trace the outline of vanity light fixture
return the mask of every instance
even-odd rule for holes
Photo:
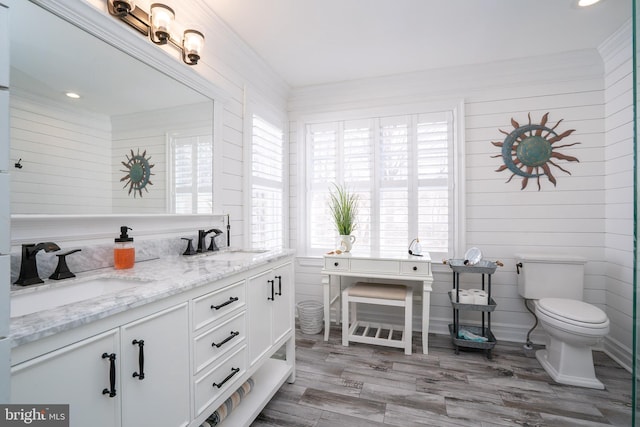
[[[177,48],[181,51],[183,61],[189,65],[196,65],[201,56],[201,54],[204,44],[204,36],[202,32],[192,29],[185,30],[180,42],[176,41],[171,32],[172,26],[175,20],[175,11],[170,7],[160,3],[152,3],[150,6],[150,12],[148,13],[136,6],[134,0],[108,0],[108,10],[111,15],[118,18],[149,38],[154,44],[161,45],[170,44]]]

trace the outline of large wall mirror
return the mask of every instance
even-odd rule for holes
[[[211,214],[213,210],[213,100],[36,5],[28,1],[12,2],[10,25],[11,55],[10,94],[11,158],[11,214],[101,215],[122,214]],[[150,165],[148,180],[131,171],[141,171],[137,162]],[[75,100],[66,96],[67,91],[81,96]]]

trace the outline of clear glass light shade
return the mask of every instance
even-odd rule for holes
[[[171,26],[175,18],[175,12],[169,7],[163,4],[157,3],[153,3],[150,8],[151,28],[152,33],[158,40],[166,42],[170,37]]]
[[[200,58],[204,44],[204,36],[201,32],[194,30],[185,30],[183,37],[183,58],[186,63],[191,64],[196,64]]]
[[[135,9],[135,2],[132,0],[110,0],[111,5],[112,4],[113,8],[117,14],[127,15],[125,14],[127,14],[134,9]]]

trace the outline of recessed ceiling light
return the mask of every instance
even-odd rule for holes
[[[72,92],[68,92],[67,91],[66,96],[73,99],[79,99],[80,97],[80,95],[76,93]]]
[[[585,7],[590,6],[599,2],[601,0],[579,0],[578,2],[578,6],[583,7]]]

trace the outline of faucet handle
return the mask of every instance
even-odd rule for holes
[[[58,263],[55,271],[49,278],[54,280],[58,280],[62,279],[75,277],[75,274],[70,271],[66,262],[66,256],[78,252],[82,249],[76,249],[60,254],[55,254],[58,258]]]
[[[192,243],[193,239],[191,238],[184,238],[183,236],[182,240],[184,240],[188,241],[187,247],[183,255],[193,255],[197,253],[193,248],[193,244]]]
[[[213,236],[211,236],[211,240],[210,244],[208,248],[208,251],[218,251],[219,249],[215,241],[215,238],[220,234],[216,234]]]

